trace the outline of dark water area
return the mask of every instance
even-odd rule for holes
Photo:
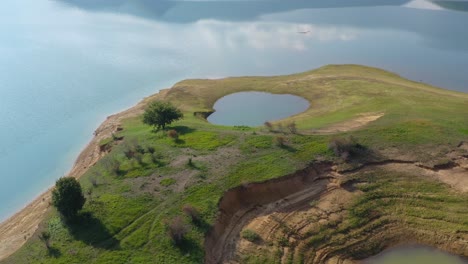
[[[215,112],[208,117],[208,121],[213,124],[233,126],[261,126],[267,121],[279,120],[305,111],[309,106],[309,102],[305,99],[301,97],[293,95],[285,94],[280,95],[261,92],[240,92],[225,96],[217,101],[214,106]]]
[[[362,262],[364,264],[467,264],[468,260],[433,248],[422,246],[412,245],[414,246],[401,246],[386,250],[378,255],[368,259]]]

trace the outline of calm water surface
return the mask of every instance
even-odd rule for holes
[[[460,91],[468,91],[468,36],[466,28],[468,24],[467,2],[387,0],[273,1],[164,1],[142,0],[2,0],[0,11],[0,219],[6,218],[52,184],[59,177],[68,171],[80,150],[91,137],[94,129],[108,115],[134,104],[142,98],[185,78],[205,78],[241,75],[271,75],[301,72],[332,63],[355,63],[380,67],[399,73],[403,76]]]
[[[452,255],[446,253],[432,248],[420,246],[403,246],[387,250],[383,252],[376,256],[364,261],[364,264],[467,264],[468,260]]]
[[[215,112],[208,117],[208,121],[214,124],[234,126],[236,125],[257,126],[263,125],[265,121],[279,120],[304,111],[309,107],[309,102],[305,99],[298,96],[286,94],[281,95],[262,92],[240,92],[225,96],[217,101],[214,106]]]

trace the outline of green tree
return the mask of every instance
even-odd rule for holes
[[[170,103],[169,102],[155,101],[150,103],[145,110],[143,117],[143,121],[145,124],[153,126],[157,130],[161,129],[165,129],[165,127],[173,122],[183,118],[183,115],[181,111]]]
[[[56,181],[55,189],[52,192],[52,200],[53,204],[62,215],[67,219],[71,219],[76,216],[77,212],[82,208],[85,202],[85,198],[82,192],[81,186],[75,178],[71,177],[63,177]]]

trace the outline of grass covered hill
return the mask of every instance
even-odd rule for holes
[[[74,223],[64,223],[55,209],[51,208],[34,236],[19,250],[1,263],[197,263],[228,260],[244,263],[319,263],[329,258],[358,259],[372,255],[404,238],[443,248],[458,254],[468,256],[468,192],[468,181],[459,175],[468,173],[468,94],[446,90],[407,80],[383,70],[355,65],[330,65],[311,71],[293,75],[269,77],[241,77],[212,80],[184,80],[154,98],[169,101],[183,111],[184,119],[172,124],[167,130],[176,130],[177,136],[166,131],[153,132],[151,127],[143,124],[141,116],[125,119],[113,136],[101,142],[103,157],[79,179],[86,196],[84,208]],[[223,225],[219,220],[218,203],[226,191],[243,185],[247,191],[251,182],[267,182],[309,168],[315,164],[326,164],[327,186],[347,197],[346,202],[331,198],[317,189],[318,195],[301,198],[301,212],[310,212],[300,222],[310,227],[305,233],[300,231],[296,209],[290,208],[283,221],[272,221],[285,212],[272,210],[254,213],[233,229],[230,252],[221,258],[205,247],[205,235],[222,246],[225,241],[213,236],[212,227]],[[228,94],[241,91],[260,91],[298,95],[310,101],[309,109],[288,119],[272,122],[272,127],[229,127],[210,124],[205,119],[216,100]],[[339,208],[324,216],[316,212],[327,201]],[[277,226],[270,235],[258,223],[260,215],[265,225]],[[260,204],[254,197],[238,206],[242,209],[251,204]],[[293,133],[286,127],[294,121],[298,131]],[[50,235],[46,242],[38,237],[44,232]],[[375,117],[364,122],[369,115]]]

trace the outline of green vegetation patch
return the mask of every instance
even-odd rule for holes
[[[171,186],[172,185],[176,183],[176,180],[171,178],[167,178],[162,180],[161,180],[160,184],[165,187]]]

